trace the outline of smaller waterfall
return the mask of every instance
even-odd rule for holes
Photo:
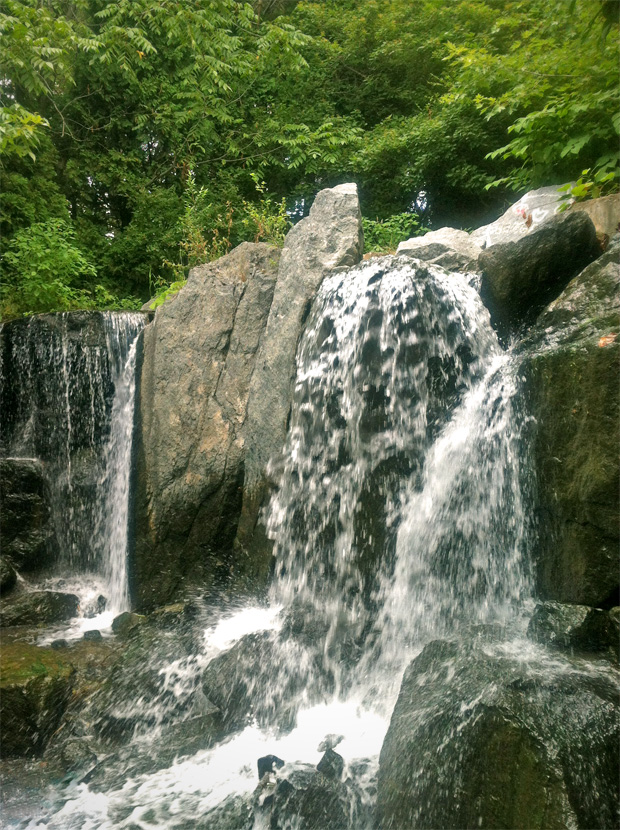
[[[52,514],[59,548],[58,561],[47,562],[46,573],[49,585],[82,594],[81,578],[85,574],[94,580],[93,599],[103,592],[109,612],[128,608],[126,562],[128,497],[134,398],[137,336],[146,322],[144,314],[124,312],[75,312],[38,316],[4,325],[2,340],[2,387],[3,409],[0,438],[3,455],[15,458],[37,458],[42,462],[49,484]]]

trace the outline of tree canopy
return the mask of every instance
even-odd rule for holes
[[[617,58],[618,0],[321,0],[255,0],[254,4],[227,0],[0,0],[0,129],[2,314],[7,315],[75,307],[132,307],[180,280],[193,263],[220,255],[244,239],[281,240],[288,223],[304,214],[318,189],[348,180],[358,181],[364,216],[387,224],[384,239],[396,228],[411,229],[448,223],[468,227],[495,215],[515,189],[573,180],[578,198],[617,189],[619,116]]]

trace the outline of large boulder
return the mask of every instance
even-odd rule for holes
[[[6,458],[0,460],[0,500],[2,504],[2,555],[8,558],[18,570],[30,571],[51,566],[58,555],[58,543],[52,518],[50,488],[41,462],[35,459],[21,458]]]
[[[40,648],[23,643],[3,643],[0,655],[0,733],[3,758],[36,755],[42,752],[59,722],[71,691],[74,668],[51,649]]]
[[[173,300],[158,307],[153,323],[145,329],[138,407],[136,542],[133,569],[136,603],[144,611],[182,595],[186,586],[199,584],[207,590],[230,578],[230,554],[241,506],[245,450],[243,430],[246,421],[250,383],[255,366],[256,354],[269,315],[276,279],[280,251],[264,244],[244,243],[218,261],[192,269],[186,285]]]
[[[356,186],[344,185],[318,193],[309,215],[288,233],[278,268],[279,251],[265,245],[246,243],[216,262],[193,269],[185,287],[169,302],[158,308],[153,323],[145,330],[139,388],[135,550],[132,560],[135,599],[139,610],[147,610],[183,595],[194,586],[206,592],[221,591],[233,582],[235,588],[259,592],[268,579],[272,552],[262,532],[255,533],[259,511],[268,488],[267,463],[284,443],[294,381],[296,347],[313,297],[326,272],[336,267],[355,264],[361,259],[363,243]]]
[[[247,420],[244,429],[246,444],[245,471],[242,514],[235,544],[238,560],[247,562],[247,576],[251,581],[265,582],[270,562],[270,548],[261,526],[257,526],[260,510],[270,489],[267,471],[268,463],[283,447],[287,430],[296,370],[295,360],[298,343],[315,294],[325,275],[334,268],[357,265],[363,256],[363,235],[357,188],[354,184],[344,184],[337,187],[319,191],[308,216],[292,228],[285,240],[272,307],[256,361],[256,369],[251,381]]]
[[[533,233],[517,241],[498,244],[480,254],[479,263],[482,272],[481,295],[490,311],[493,322],[502,331],[513,330],[525,323],[532,322],[543,307],[558,295],[571,279],[600,254],[601,249],[596,237],[596,231],[589,217],[583,212],[568,212],[552,217]]]
[[[561,295],[541,313],[526,342],[526,353],[522,365],[529,408],[537,423],[533,451],[538,488],[539,532],[534,558],[541,598],[607,608],[618,604],[618,546],[620,537],[618,484],[620,473],[618,450],[620,443],[620,267],[618,263],[618,247],[613,247],[569,283]]]
[[[550,659],[543,650],[523,660],[522,645],[515,643],[512,650],[502,643],[474,647],[462,643],[437,641],[428,645],[406,672],[381,753],[378,785],[377,826],[385,830],[499,828],[550,830],[569,827],[590,828],[613,828],[618,823],[618,743],[619,733],[617,680],[610,667],[574,666],[565,658]]]
[[[566,203],[565,198],[566,194],[559,188],[563,186],[552,185],[527,192],[517,201],[507,209],[503,215],[493,222],[478,228],[471,233],[471,241],[477,243],[482,248],[489,248],[495,245],[517,241],[535,230],[559,212],[561,206]]]
[[[69,620],[78,615],[79,601],[77,596],[72,594],[53,591],[30,591],[11,596],[8,600],[4,600],[0,612],[0,627],[31,625],[51,625]]]

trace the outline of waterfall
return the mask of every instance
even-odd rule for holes
[[[76,312],[34,317],[6,325],[3,340],[3,361],[2,390],[4,405],[2,424],[2,452],[6,457],[39,459],[43,464],[49,484],[53,519],[59,548],[58,562],[49,562],[46,574],[50,585],[60,584],[77,592],[84,590],[83,574],[94,577],[97,591],[104,593],[110,612],[128,608],[127,574],[125,565],[129,478],[135,380],[136,339],[145,322],[144,314],[121,312]]]
[[[279,484],[268,511],[267,527],[274,541],[277,575],[271,599],[285,606],[298,605],[304,614],[329,619],[323,656],[340,689],[351,661],[364,677],[389,677],[393,695],[405,665],[427,640],[453,632],[460,625],[510,619],[531,590],[524,555],[528,531],[521,489],[525,481],[514,400],[517,385],[510,357],[502,353],[480,298],[464,276],[432,267],[380,260],[328,278],[321,287],[298,352],[297,381],[288,438],[281,457],[273,465]]]
[[[269,472],[278,485],[263,517],[274,545],[275,573],[267,608],[238,608],[208,622],[201,645],[182,657],[167,632],[158,644],[162,656],[148,652],[148,687],[137,692],[132,673],[112,684],[111,722],[133,724],[133,741],[110,762],[110,776],[93,789],[84,782],[61,801],[47,828],[187,827],[247,826],[213,818],[220,805],[247,805],[256,786],[256,758],[272,753],[286,760],[289,769],[318,764],[320,740],[330,732],[344,737],[337,750],[342,755],[351,798],[346,807],[348,828],[359,830],[372,826],[379,754],[405,667],[432,638],[454,635],[471,626],[498,624],[510,635],[521,630],[523,604],[532,593],[526,557],[530,532],[527,521],[528,467],[521,431],[524,421],[515,403],[518,381],[511,355],[502,351],[476,290],[465,276],[415,262],[384,258],[329,275],[316,296],[298,349],[296,382],[287,440]],[[221,713],[243,704],[248,717],[219,745],[167,763],[159,758],[179,728],[205,717],[210,696],[223,684]],[[126,482],[108,479],[108,493],[123,494]],[[117,384],[116,412],[128,405]],[[268,819],[257,814],[253,828]]]

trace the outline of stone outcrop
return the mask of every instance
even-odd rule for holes
[[[229,577],[231,564],[228,555],[235,535],[241,503],[245,450],[242,430],[247,417],[247,402],[256,353],[267,320],[276,280],[279,251],[264,244],[244,243],[220,260],[191,270],[187,284],[172,301],[158,308],[153,323],[145,329],[138,407],[137,504],[134,575],[138,608],[150,609],[182,593],[186,584],[201,584],[207,590]]]
[[[618,547],[620,535],[618,485],[620,470],[618,455],[620,422],[620,268],[616,245],[573,279],[559,297],[541,313],[526,342],[527,353],[522,365],[529,408],[536,421],[534,456],[539,496],[539,526],[538,543],[534,555],[541,598],[607,608],[618,604]]]
[[[4,643],[0,657],[2,670],[0,681],[0,732],[3,759],[22,756],[36,755],[42,752],[59,722],[71,691],[74,668],[51,649],[40,648],[22,643]]]
[[[79,599],[74,594],[51,591],[30,591],[11,596],[9,599],[3,601],[0,611],[0,627],[31,625],[51,625],[69,620],[78,615]]]
[[[594,260],[601,252],[594,226],[588,216],[582,212],[565,212],[550,219],[534,232],[515,242],[497,244],[480,254],[479,265],[482,272],[481,295],[490,312],[494,325],[504,332],[514,330],[525,323],[532,322],[539,311],[565,287],[572,277]]]
[[[282,253],[263,244],[244,243],[221,260],[192,270],[186,285],[173,300],[158,307],[153,323],[145,330],[138,408],[135,551],[133,558],[134,595],[139,609],[147,610],[183,595],[193,585],[205,592],[218,591],[233,581],[241,589],[256,590],[268,580],[271,552],[261,533],[255,534],[259,511],[268,488],[266,465],[284,443],[294,380],[296,347],[313,297],[325,274],[335,267],[354,264],[361,259],[363,243],[356,186],[343,185],[318,193],[309,215],[289,232]]]
[[[269,491],[267,464],[283,447],[286,434],[296,370],[295,356],[300,336],[314,296],[326,273],[336,268],[356,265],[363,256],[363,235],[357,189],[354,184],[345,184],[318,193],[308,217],[299,222],[287,235],[281,257],[277,284],[267,326],[256,361],[256,368],[251,383],[247,422],[245,426],[246,449],[243,506],[236,542],[237,558],[254,562],[254,572],[249,575],[264,580],[269,561],[269,545],[265,543],[261,527],[257,528],[259,513]]]
[[[614,827],[618,816],[618,707],[616,679],[604,672],[571,672],[559,656],[555,664],[544,655],[522,661],[517,649],[513,657],[503,646],[478,648],[462,643],[437,641],[429,644],[407,669],[380,756],[376,826],[386,830],[409,828],[504,828],[548,830],[570,827]]]

